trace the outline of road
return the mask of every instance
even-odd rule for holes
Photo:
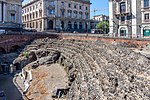
[[[13,83],[13,77],[9,75],[1,75],[0,73],[0,92],[2,89],[5,93],[7,98],[7,100],[19,100],[20,96],[21,98],[21,93],[19,91]]]

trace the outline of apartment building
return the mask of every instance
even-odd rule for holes
[[[110,29],[110,33],[115,33],[117,36],[122,37],[145,37],[150,36],[150,22],[149,18],[150,10],[150,1],[148,0],[109,0],[109,15]]]
[[[89,25],[90,19],[90,0],[31,0],[29,3],[24,5],[23,8],[22,13],[23,11],[22,19],[23,17],[23,23],[26,28],[33,28],[38,30],[39,31],[51,30],[60,29],[66,31],[74,30],[79,31],[81,31],[86,30],[90,28],[90,23]]]
[[[91,23],[91,28],[94,29],[95,29],[97,24],[101,21],[109,21],[109,17],[105,15],[101,14],[102,15],[98,15],[92,16]]]
[[[109,17],[105,15],[96,15],[92,17],[92,20],[101,21],[108,21],[109,19]]]
[[[21,20],[22,16],[22,4],[23,0],[0,0],[0,30],[13,31],[21,31],[22,27],[22,18]]]

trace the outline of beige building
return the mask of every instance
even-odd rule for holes
[[[109,17],[105,15],[95,15],[97,16],[93,16],[92,19],[92,20],[101,21],[108,21],[109,19]]]
[[[91,5],[90,0],[52,0],[31,0],[31,1],[23,6],[23,16],[22,14],[23,22],[25,28],[33,28],[39,30],[37,31],[53,30],[57,29],[61,29],[65,31],[75,31],[73,30],[80,31],[86,31],[88,27],[89,30],[90,28],[90,3]]]
[[[21,20],[22,16],[22,4],[23,0],[0,0],[0,30],[4,30],[11,31],[9,30],[14,31],[20,31],[22,28],[22,18]]]
[[[102,15],[97,15],[92,17],[91,22],[91,28],[94,29],[95,29],[97,24],[101,21],[109,21],[109,17],[105,15],[100,14]]]

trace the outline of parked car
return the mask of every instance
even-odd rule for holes
[[[102,33],[101,29],[91,29],[91,33],[95,34],[99,34]]]
[[[24,32],[37,32],[37,30],[33,28],[26,28],[25,27]]]
[[[0,100],[6,100],[6,93],[5,95],[4,91],[0,91]]]

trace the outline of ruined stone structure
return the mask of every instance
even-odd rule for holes
[[[49,65],[55,63],[61,64],[68,75],[68,82],[69,80],[68,86],[64,89],[68,92],[62,93],[63,96],[58,98],[65,98],[68,100],[125,100],[133,99],[138,100],[149,100],[150,98],[149,90],[150,90],[150,61],[149,59],[124,47],[112,45],[107,44],[101,41],[97,41],[68,39],[60,39],[62,40],[45,38],[46,39],[39,39],[32,42],[32,44],[26,47],[24,52],[28,52],[28,58],[25,69],[29,69],[29,66],[33,70],[40,66],[45,65]],[[30,91],[30,88],[29,89],[30,93],[28,93],[31,100],[35,95],[37,97],[44,94],[40,92],[36,93],[35,91]],[[15,60],[17,61],[13,63],[21,62],[25,59]],[[45,95],[41,98],[45,99],[47,95]],[[21,53],[20,58],[24,58]],[[34,84],[33,86],[31,82],[31,87],[34,88]],[[56,96],[57,98],[57,93]]]
[[[46,37],[57,38],[60,36],[58,35],[51,35],[53,34],[48,35],[48,34],[43,35],[37,34],[39,35],[1,35],[0,38],[0,53],[6,53],[10,52],[15,49],[15,50],[20,48],[24,46],[24,45],[30,41],[31,41],[38,38],[45,38]]]
[[[24,5],[23,8],[23,15],[22,15],[24,27],[27,28],[32,28],[36,29],[40,31],[51,30],[60,29],[66,31],[75,31],[73,30],[84,32],[88,29],[90,29],[90,0],[31,0],[29,3]]]

